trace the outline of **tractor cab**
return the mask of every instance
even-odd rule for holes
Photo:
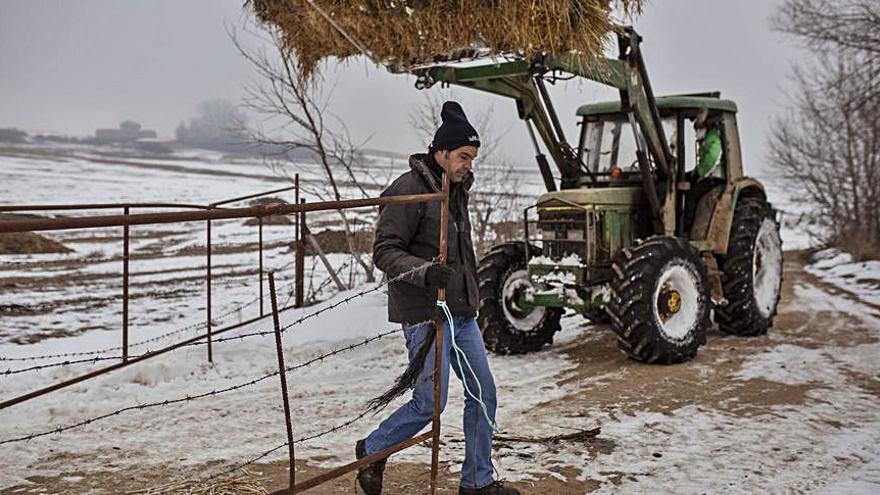
[[[602,283],[608,280],[613,257],[623,248],[629,247],[635,240],[652,236],[651,217],[637,151],[644,148],[643,138],[630,113],[622,110],[620,100],[582,105],[576,112],[581,119],[581,129],[577,153],[580,160],[597,180],[588,186],[549,192],[539,197],[535,205],[538,215],[538,228],[531,240],[542,245],[544,255],[541,263],[531,262],[532,278],[539,279],[560,260],[574,254],[583,260],[587,269],[578,271],[577,285]],[[735,102],[720,99],[718,92],[695,95],[657,97],[656,103],[675,166],[677,223],[679,232],[690,232],[700,197],[717,187],[742,176],[735,114]],[[719,142],[714,156],[700,149],[709,138],[709,133],[714,133]],[[714,160],[713,166],[697,171],[701,155],[704,162]]]
[[[721,179],[741,177],[739,141],[735,115],[738,109],[733,101],[720,99],[720,92],[691,95],[657,97],[655,101],[669,148],[674,158],[679,181],[690,179],[689,173],[696,170],[699,147],[698,139],[706,139],[700,131],[717,132],[721,140],[722,148],[717,165],[707,176]],[[640,148],[637,140],[645,139],[634,126],[630,113],[622,110],[620,100],[583,105],[577,111],[581,127],[578,151],[579,159],[597,178],[600,185],[624,185],[631,183],[641,184],[641,173],[636,152]]]

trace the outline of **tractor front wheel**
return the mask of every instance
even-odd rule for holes
[[[560,320],[563,309],[538,306],[524,306],[519,303],[524,292],[532,287],[527,268],[524,243],[503,243],[492,248],[488,254],[481,259],[478,270],[480,297],[480,306],[478,320],[486,347],[489,351],[499,354],[519,354],[535,351],[552,342],[554,334],[560,329]],[[541,255],[538,247],[530,246],[532,256]]]
[[[686,361],[695,357],[698,347],[704,343],[709,320],[710,291],[707,270],[697,251],[685,241],[674,237],[656,236],[622,250],[612,265],[611,298],[607,306],[611,328],[617,336],[619,348],[631,358],[645,363],[668,364]]]

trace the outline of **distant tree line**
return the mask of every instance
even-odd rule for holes
[[[49,134],[43,134],[29,135],[26,131],[20,130],[14,127],[8,128],[0,128],[0,143],[12,143],[16,144],[32,142],[38,143],[42,142],[61,143],[88,144],[94,144],[94,138],[86,138],[80,137]]]
[[[185,146],[259,157],[268,156],[282,156],[296,160],[316,160],[316,154],[307,149],[292,149],[280,144],[260,141],[253,138],[247,116],[240,105],[224,99],[212,99],[200,102],[197,106],[195,115],[186,122],[181,122],[175,130],[175,138],[178,143]]]
[[[195,147],[227,151],[241,151],[246,148],[248,140],[244,131],[247,125],[247,119],[243,112],[233,103],[227,100],[219,99],[211,99],[199,103],[196,110],[196,115],[187,122],[180,122],[175,131],[176,141],[181,144]]]
[[[840,247],[860,258],[880,256],[880,3],[875,0],[786,0],[773,19],[774,28],[791,36],[811,52],[814,58],[793,70],[795,85],[788,112],[773,123],[769,140],[771,161],[783,177],[807,193],[808,197],[816,206],[806,220],[816,228],[812,231],[828,244]]]
[[[15,128],[2,128],[0,131],[0,142],[11,143],[23,143],[27,141],[28,134],[24,131],[19,130]]]

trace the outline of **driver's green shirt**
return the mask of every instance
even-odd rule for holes
[[[715,167],[719,163],[722,152],[722,143],[720,131],[717,129],[710,129],[699,143],[697,166],[696,171],[699,178],[703,178],[713,171]]]

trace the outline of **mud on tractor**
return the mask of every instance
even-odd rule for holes
[[[765,334],[772,323],[781,291],[782,253],[778,222],[760,181],[744,176],[735,103],[714,93],[654,97],[640,49],[641,37],[630,28],[617,33],[618,58],[589,59],[574,53],[552,58],[456,61],[416,68],[417,87],[426,88],[438,82],[457,85],[512,98],[529,131],[547,192],[525,211],[523,240],[494,246],[481,260],[479,268],[480,299],[479,321],[488,350],[503,354],[533,352],[552,342],[564,310],[572,310],[596,322],[607,322],[617,337],[620,349],[632,358],[646,363],[674,363],[693,359],[713,322],[725,333],[748,336]],[[545,84],[562,72],[618,88],[620,100],[583,105],[576,111],[581,127],[576,149],[567,142]],[[708,129],[715,135],[714,168],[703,168],[704,154],[713,155],[705,138],[698,140]],[[558,183],[537,143],[536,130],[560,174]]]

